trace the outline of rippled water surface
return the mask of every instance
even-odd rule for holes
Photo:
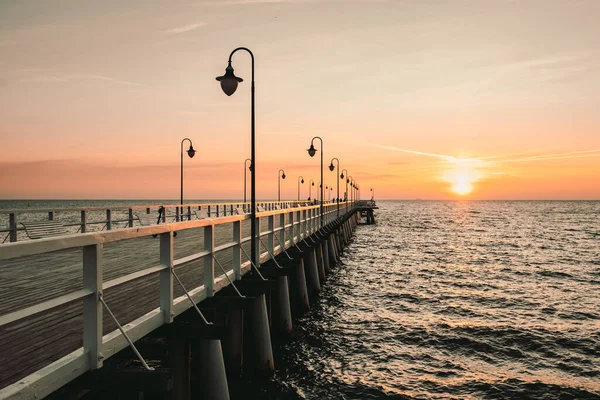
[[[276,348],[276,375],[268,384],[254,385],[254,396],[269,398],[347,399],[392,398],[486,399],[491,398],[570,399],[600,398],[600,202],[381,202],[375,226],[360,226],[343,259],[343,263],[327,281],[319,301],[308,315],[297,321],[293,338]]]

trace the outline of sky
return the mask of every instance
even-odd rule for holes
[[[287,174],[281,185],[282,199],[297,199],[299,175],[304,177],[300,197],[308,197],[308,182],[320,180],[320,144],[316,140],[317,156],[310,158],[306,151],[315,135],[323,139],[326,167],[335,156],[360,187],[363,198],[390,199],[600,199],[600,24],[600,3],[596,0],[459,0],[337,1],[333,0],[109,1],[4,0],[0,4],[0,199],[179,199],[181,140],[189,137],[198,153],[184,161],[186,199],[242,199],[245,159],[250,156],[250,56],[237,52],[232,62],[236,75],[245,79],[230,98],[222,92],[215,77],[224,73],[230,51],[239,46],[249,47],[255,55],[256,94],[257,198],[276,199],[279,168]],[[325,168],[324,181],[336,198],[336,174]],[[341,198],[346,184],[340,180]]]

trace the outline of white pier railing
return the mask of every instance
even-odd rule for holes
[[[200,262],[201,268],[195,273],[203,275],[201,283],[186,288],[193,301],[197,303],[209,297],[229,284],[229,280],[238,280],[250,270],[250,263],[243,255],[245,246],[249,245],[251,238],[244,235],[243,224],[249,225],[250,214],[231,215],[115,230],[74,234],[36,240],[21,241],[0,245],[0,269],[4,263],[21,259],[44,258],[57,251],[82,248],[82,285],[64,294],[37,302],[24,308],[7,310],[0,314],[0,331],[20,325],[26,325],[28,318],[60,308],[78,301],[83,303],[81,310],[83,321],[83,347],[66,354],[58,354],[39,369],[0,389],[0,399],[19,399],[44,397],[85,372],[102,366],[103,361],[128,346],[126,339],[117,329],[104,334],[103,319],[103,292],[150,276],[159,277],[159,306],[131,319],[118,321],[128,335],[134,342],[164,324],[172,322],[174,317],[182,313],[192,306],[185,294],[174,298],[174,284],[173,273],[184,266]],[[293,203],[285,204],[283,209],[275,209],[275,203],[266,206],[273,209],[257,213],[258,232],[264,251],[259,255],[262,261],[281,252],[281,244],[288,248],[320,228],[319,204],[294,207]],[[110,279],[105,279],[103,256],[106,245],[131,239],[146,238],[158,234],[159,240],[147,241],[147,245],[158,247],[159,259],[156,265]],[[174,231],[184,232],[193,230],[201,232],[203,238],[191,255],[178,255],[174,245]],[[353,204],[347,202],[336,204],[324,204],[325,223],[352,211]],[[215,272],[215,257],[230,261],[221,264],[229,265],[232,269]],[[2,286],[10,289],[2,294],[10,298],[11,281],[3,281]],[[111,309],[118,310],[121,305],[106,300]],[[61,275],[57,273],[52,279],[61,280]],[[186,207],[202,207],[206,205],[186,205]],[[7,353],[2,355],[8,359],[13,356]],[[47,346],[52,349],[51,341]]]

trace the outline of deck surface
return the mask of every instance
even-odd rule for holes
[[[0,327],[0,389],[7,386],[81,347],[83,330],[82,299],[4,326]],[[77,248],[39,255],[0,261],[0,316],[77,290],[82,289],[82,248]],[[159,265],[159,238],[146,237],[115,242],[105,245],[102,256],[104,282],[138,271]],[[159,306],[159,274],[155,273],[104,291],[105,300],[121,324],[125,324],[143,315]],[[203,251],[203,228],[180,231],[174,239],[174,258],[177,259]],[[188,291],[203,285],[203,260],[197,260],[176,267],[176,272]],[[232,241],[232,224],[215,226],[215,246]],[[217,253],[217,258],[226,270],[230,270],[232,262],[232,249]],[[105,334],[115,330],[116,325],[105,311],[103,321]],[[243,236],[249,236],[250,229],[249,219],[242,224]],[[174,298],[183,295],[183,289],[174,281]],[[215,262],[215,277],[224,273]],[[267,229],[265,220],[261,220],[261,232]],[[243,246],[249,255],[249,242]],[[242,252],[243,261],[248,260]],[[267,250],[261,244],[261,251]]]

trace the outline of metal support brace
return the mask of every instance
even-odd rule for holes
[[[155,368],[149,366],[139,352],[132,341],[126,333],[110,309],[104,300],[103,296],[100,292],[99,299],[110,315],[120,331],[125,338],[136,355],[145,368],[145,369],[152,372]]]
[[[252,266],[254,266],[255,270],[258,274],[259,276],[262,280],[266,280],[260,272],[258,268],[249,256],[243,247],[242,246],[242,250],[245,255],[250,261]]]
[[[229,282],[234,288],[236,292],[239,296],[240,297],[244,298],[245,296],[242,295],[237,288],[233,282],[229,277],[227,274],[227,273],[219,261],[213,253],[212,255],[213,259],[217,262],[218,265],[221,269]]]
[[[263,240],[259,238],[260,243],[264,245],[263,246],[267,248],[267,251],[271,257],[272,260],[274,261],[278,268],[282,268],[280,264],[277,261],[274,254],[271,251],[268,246],[264,246],[266,245],[261,241]]]
[[[189,294],[189,293],[179,278],[176,274],[173,267],[171,270],[173,275],[176,279],[186,295],[190,302],[193,306],[205,324],[209,325],[213,324],[212,323],[208,321],[198,307]]]
[[[285,249],[285,245],[281,243],[280,239],[276,236],[275,237],[279,243],[281,248],[282,248],[284,253],[285,253],[288,258],[288,259],[292,260],[293,258],[290,256],[289,255],[286,248]]]

